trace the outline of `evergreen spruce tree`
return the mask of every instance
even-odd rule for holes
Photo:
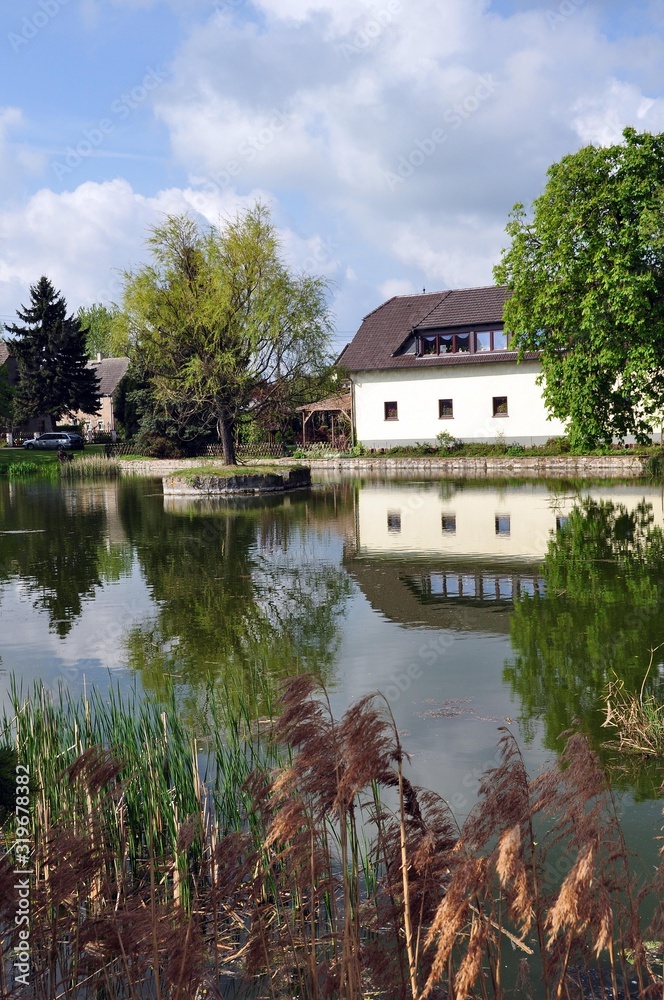
[[[39,415],[50,415],[55,422],[63,416],[81,410],[87,413],[96,413],[100,406],[98,379],[93,369],[87,367],[86,335],[77,316],[67,316],[66,302],[46,277],[42,277],[37,284],[30,289],[31,305],[17,310],[18,319],[25,325],[12,324],[5,327],[8,333],[16,335],[6,341],[17,363],[18,381],[14,403],[15,420],[19,424]]]

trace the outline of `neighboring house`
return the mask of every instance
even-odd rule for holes
[[[114,408],[114,397],[122,378],[126,375],[129,365],[129,358],[125,357],[111,358],[104,358],[98,355],[96,360],[89,362],[88,366],[95,370],[99,381],[100,405],[99,411],[94,414],[88,414],[78,411],[73,418],[73,422],[82,424],[86,435],[90,438],[97,433],[109,434],[114,438],[117,430]]]
[[[490,442],[503,435],[508,443],[538,444],[565,433],[564,423],[548,416],[540,387],[535,383],[541,370],[537,353],[527,353],[521,363],[517,363],[517,352],[510,349],[501,316],[508,293],[505,287],[491,286],[393,297],[364,318],[361,327],[338,361],[351,377],[353,422],[357,440],[370,449],[434,442],[442,431],[464,441]]]
[[[55,431],[55,425],[50,415],[43,415],[32,419],[20,427],[9,428],[9,437],[18,439],[31,437],[35,434]],[[0,370],[5,365],[10,386],[16,385],[18,376],[16,360],[10,352],[6,341],[0,340]]]

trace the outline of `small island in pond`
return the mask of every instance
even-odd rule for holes
[[[310,467],[299,466],[284,470],[232,466],[216,469],[208,468],[185,470],[162,478],[164,496],[220,496],[284,492],[311,487],[311,478]]]

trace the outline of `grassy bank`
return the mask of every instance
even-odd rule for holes
[[[335,721],[325,696],[305,677],[287,687],[270,733],[252,722],[250,709],[209,692],[210,725],[197,737],[184,729],[174,700],[162,710],[138,696],[74,699],[35,688],[25,700],[14,690],[13,718],[5,719],[7,749],[16,748],[23,776],[22,797],[31,801],[31,946],[35,997],[254,997],[355,1000],[366,996],[390,998],[459,997],[503,998],[516,987],[527,997],[534,982],[544,997],[585,996],[588,981],[641,998],[662,988],[661,964],[664,933],[664,861],[645,887],[635,883],[609,784],[584,738],[571,736],[559,767],[530,782],[513,736],[503,732],[497,764],[481,781],[478,805],[460,830],[445,802],[407,781],[405,753],[393,720],[381,699],[364,698]],[[7,855],[0,864],[0,914],[6,959],[16,939],[13,850],[25,858],[11,818],[2,829]],[[637,899],[640,889],[652,899],[650,927],[641,926]],[[26,996],[7,982],[0,984],[3,997]]]
[[[10,479],[39,477],[55,480],[62,478],[91,478],[119,475],[119,466],[116,460],[105,458],[104,446],[89,446],[83,451],[66,453],[71,456],[71,461],[59,462],[56,450],[41,451],[16,448],[0,448],[0,477],[6,477]]]

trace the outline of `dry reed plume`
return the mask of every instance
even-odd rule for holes
[[[361,998],[501,998],[511,992],[553,998],[620,995],[664,996],[661,968],[664,933],[664,855],[650,885],[636,885],[608,781],[584,737],[569,733],[559,768],[530,781],[513,735],[501,732],[499,764],[483,776],[477,806],[459,831],[446,804],[433,793],[414,787],[403,772],[407,761],[394,721],[381,697],[365,697],[335,721],[326,696],[309,677],[293,680],[285,689],[272,737],[288,758],[277,767],[244,749],[254,764],[235,793],[243,806],[231,819],[200,772],[196,743],[182,744],[180,765],[171,764],[169,797],[163,800],[141,786],[143,838],[136,833],[136,783],[154,779],[168,761],[152,743],[144,748],[154,770],[129,768],[121,750],[79,745],[61,778],[63,811],[54,815],[35,760],[28,761],[35,777],[35,873],[31,903],[32,992],[12,985],[10,957],[16,938],[11,819],[3,827],[5,856],[0,863],[0,921],[3,933],[2,997],[44,1000],[245,997],[357,1000]],[[183,812],[176,784],[186,781],[193,791]],[[643,929],[640,914],[648,898],[653,902],[650,927]],[[164,721],[163,739],[172,749],[174,737]],[[560,858],[568,859],[564,876],[558,875]]]

